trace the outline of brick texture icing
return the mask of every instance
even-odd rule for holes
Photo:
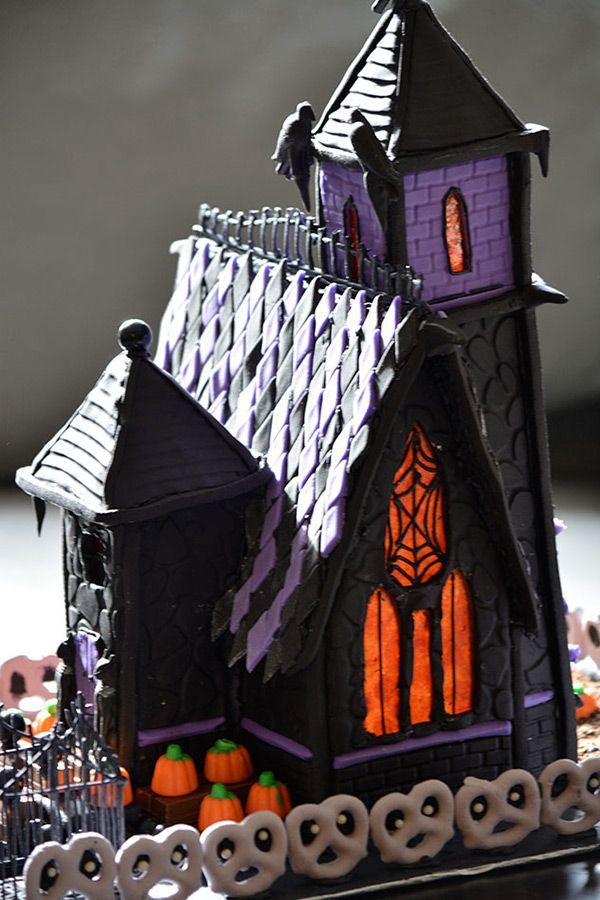
[[[423,299],[429,301],[489,290],[505,290],[513,284],[513,264],[509,218],[509,189],[506,157],[500,156],[433,170],[406,175],[404,181],[408,260],[415,270],[423,274],[425,283]],[[450,274],[444,238],[443,198],[452,187],[459,188],[463,195],[468,213],[472,265],[471,271],[456,275]]]
[[[367,249],[382,259],[386,256],[386,240],[380,223],[363,183],[363,174],[361,170],[348,168],[332,162],[323,161],[319,168],[319,188],[324,220],[330,233],[337,231],[343,234],[345,230],[343,212],[344,205],[351,196],[359,210],[361,239]]]

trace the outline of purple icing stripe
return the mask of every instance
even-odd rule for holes
[[[554,692],[550,690],[540,692],[526,695],[524,701],[524,708],[527,709],[552,701],[554,698]]]
[[[411,738],[397,744],[373,747],[348,753],[335,757],[333,763],[334,769],[341,769],[380,758],[407,753],[415,750],[487,737],[508,736],[512,733],[512,725],[510,721],[498,720],[477,724],[461,730],[439,732],[423,738]]]
[[[311,751],[306,747],[294,741],[268,729],[251,720],[246,718],[242,718],[241,725],[243,729],[258,738],[265,743],[282,750],[298,758],[306,761],[312,759],[313,755]]]
[[[177,739],[208,733],[214,730],[225,723],[225,718],[221,716],[212,719],[195,722],[191,722],[176,726],[142,731],[138,732],[138,747],[144,747],[159,743],[167,742]]]

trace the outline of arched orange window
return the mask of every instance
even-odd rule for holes
[[[444,708],[448,715],[457,715],[470,711],[473,705],[474,634],[472,597],[468,581],[460,570],[454,570],[447,578],[442,591],[442,612],[441,625],[442,647],[443,687]]]
[[[412,724],[430,722],[433,704],[433,692],[430,645],[431,637],[431,620],[429,610],[418,610],[413,613],[413,658],[412,677],[410,691],[410,707]]]
[[[401,587],[410,588],[428,583],[441,571],[444,562],[447,546],[444,522],[444,491],[435,451],[420,425],[416,424],[407,439],[401,464],[395,475],[385,539],[385,548],[387,568],[390,575]]]
[[[444,234],[450,272],[454,274],[459,274],[470,270],[471,266],[467,215],[465,202],[462,194],[458,188],[452,188],[446,195],[444,199]]]
[[[400,630],[399,616],[394,601],[384,589],[378,587],[372,594],[368,603],[363,635],[364,665],[364,694],[366,709],[364,728],[369,734],[380,735],[397,733],[400,728],[399,716]]]
[[[361,238],[360,233],[360,223],[358,209],[351,195],[344,205],[343,213],[345,236],[349,240],[352,250],[357,251],[359,250]],[[354,281],[359,281],[360,277],[359,258],[353,255],[350,260],[350,273]]]

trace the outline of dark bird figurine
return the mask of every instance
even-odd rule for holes
[[[314,157],[312,143],[312,124],[315,119],[315,115],[310,104],[306,101],[298,104],[295,112],[286,118],[282,125],[272,159],[277,161],[276,173],[296,182],[306,209],[310,212],[310,197],[309,192],[310,172]]]

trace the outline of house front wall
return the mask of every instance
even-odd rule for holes
[[[456,788],[469,773],[490,779],[513,764],[513,727],[516,711],[513,684],[513,628],[510,624],[509,600],[494,542],[495,535],[482,516],[476,493],[461,471],[461,455],[467,451],[458,444],[456,430],[448,419],[437,385],[444,374],[435,361],[428,362],[399,417],[367,501],[357,539],[339,589],[327,633],[327,697],[333,788],[356,793],[370,802],[387,791],[436,776]],[[398,591],[393,595],[399,619],[399,662],[398,667],[399,731],[375,735],[367,730],[365,621],[368,602],[378,585],[385,584],[385,535],[394,476],[402,460],[408,435],[417,422],[433,446],[440,465],[445,501],[447,548],[442,569],[423,586]],[[471,708],[457,715],[448,715],[444,686],[448,673],[442,650],[441,594],[452,571],[462,571],[470,587],[473,625],[471,638],[473,690]],[[419,660],[414,643],[415,610],[429,610],[431,627],[430,648],[433,699],[430,720],[411,723],[413,671]],[[464,651],[457,642],[456,652]]]
[[[507,156],[497,156],[405,175],[404,182],[407,261],[424,279],[423,299],[427,302],[487,291],[502,292],[514,284],[512,243],[510,219],[510,201],[508,160]],[[458,189],[464,201],[470,258],[469,270],[456,274],[451,274],[445,237],[444,199],[452,188]]]

